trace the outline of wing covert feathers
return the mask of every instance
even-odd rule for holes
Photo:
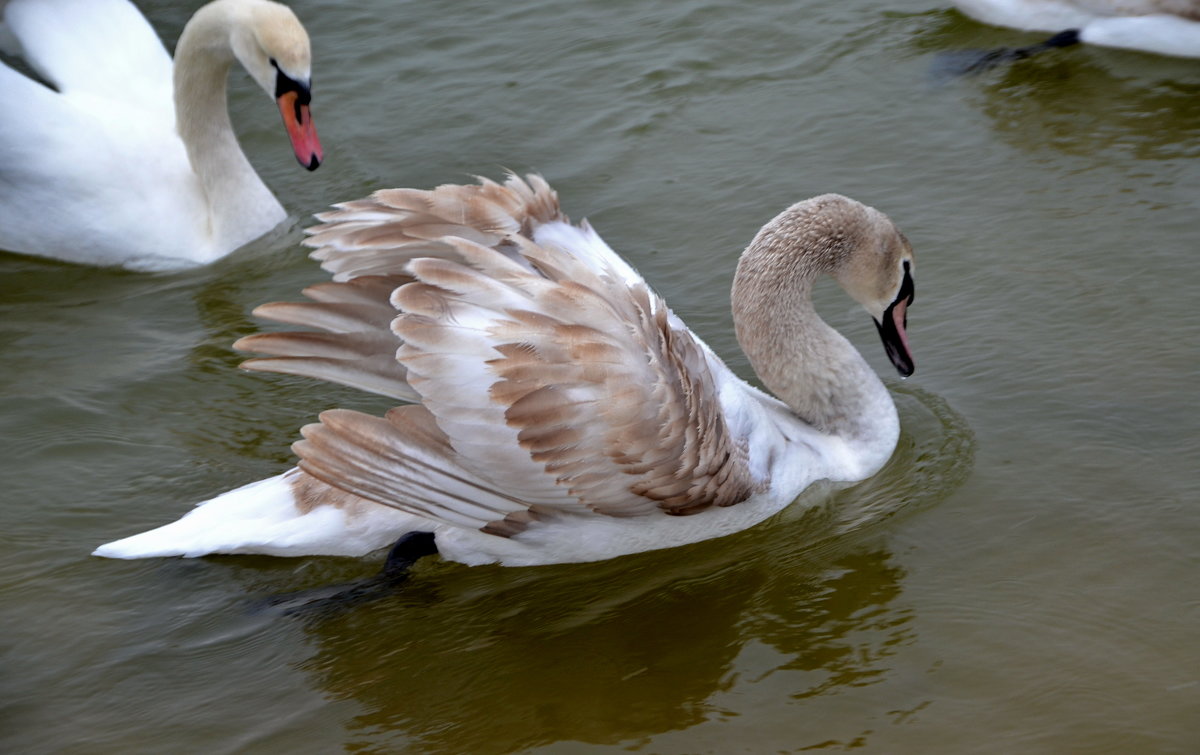
[[[443,240],[450,236],[488,247],[500,247],[516,234],[530,239],[538,225],[556,221],[569,222],[559,207],[557,195],[540,176],[532,175],[523,180],[511,174],[503,185],[480,177],[478,185],[443,185],[432,190],[388,189],[377,191],[368,198],[334,205],[337,209],[316,215],[323,223],[308,229],[306,244],[317,249],[312,255],[338,282],[361,276],[404,272],[409,261],[422,257],[453,257],[454,252]]]
[[[443,186],[431,191],[385,190],[322,215],[308,242],[335,280],[305,290],[310,303],[265,305],[256,312],[272,319],[325,331],[264,334],[243,339],[237,345],[272,355],[246,363],[248,368],[312,376],[423,404],[392,409],[384,418],[343,410],[324,412],[294,448],[307,475],[356,496],[452,524],[510,537],[536,521],[574,513],[624,517],[664,513],[682,515],[741,502],[762,488],[749,472],[744,443],[728,429],[704,349],[625,263],[591,251],[574,255],[568,245],[542,246],[531,240],[539,224],[566,223],[553,192],[540,177],[509,177],[503,185],[484,180],[477,186]]]

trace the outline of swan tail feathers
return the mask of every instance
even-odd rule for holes
[[[195,557],[213,554],[259,554],[279,556],[329,555],[360,556],[389,545],[404,534],[420,527],[420,521],[401,512],[369,502],[324,484],[295,469],[284,474],[249,484],[202,503],[175,522],[100,546],[92,555],[118,559],[169,557]]]

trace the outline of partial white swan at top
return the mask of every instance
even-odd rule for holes
[[[227,74],[235,58],[276,101],[297,158],[309,171],[318,167],[323,155],[310,114],[310,49],[307,33],[288,7],[266,0],[217,0],[200,8],[186,25],[177,45],[174,63],[145,18],[127,0],[8,0],[0,28],[7,52],[20,56],[51,88],[0,61],[0,249],[92,265],[124,266],[134,269],[173,269],[212,262],[269,231],[286,218],[286,212],[249,163],[231,127],[226,100]]]
[[[236,553],[361,555],[417,532],[446,558],[469,564],[496,562],[517,565],[588,561],[699,541],[746,529],[785,507],[815,480],[858,481],[875,474],[892,455],[900,424],[888,390],[855,348],[816,314],[809,292],[817,277],[829,273],[874,318],[892,363],[905,377],[914,370],[904,326],[914,292],[912,247],[884,214],[843,196],[827,194],[792,205],[762,228],[739,259],[731,295],[736,336],[770,395],[739,379],[587,224],[572,225],[560,211],[557,196],[540,177],[509,177],[505,184],[384,190],[324,214],[309,241],[333,280],[304,290],[311,302],[264,304],[257,315],[316,330],[258,334],[238,341],[237,348],[273,355],[245,363],[249,369],[317,377],[408,402],[380,417],[343,409],[326,410],[295,445],[299,468],[213,498],[172,524],[102,546],[96,555],[120,558]]]
[[[1062,32],[1068,30],[1076,30],[1079,41],[1103,46],[1129,49],[1182,57],[1200,57],[1200,0],[954,0],[955,4],[967,15],[985,23],[1032,31]]]

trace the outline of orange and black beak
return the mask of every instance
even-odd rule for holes
[[[320,164],[323,158],[323,153],[310,112],[311,93],[309,84],[293,80],[277,68],[276,90],[275,94],[280,112],[295,154],[300,164],[310,171],[315,170]]]

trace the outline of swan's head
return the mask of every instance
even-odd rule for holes
[[[306,31],[292,11],[286,6],[266,0],[239,1],[235,4],[242,6],[241,22],[233,27],[231,45],[234,55],[260,86],[276,100],[298,161],[309,170],[316,170],[324,156],[310,113],[311,87],[311,63],[310,42]]]
[[[876,322],[889,358],[902,376],[910,376],[915,369],[906,334],[906,313],[914,297],[914,258],[911,246],[887,216],[859,202],[837,194],[827,194],[795,203],[761,228],[740,259],[734,279],[733,306],[738,337],[760,377],[780,396],[789,390],[771,384],[767,378],[772,353],[798,322],[788,315],[812,307],[809,298],[812,281],[822,273],[830,273],[852,297],[862,305]],[[773,322],[780,323],[774,330],[763,328]],[[782,299],[796,302],[791,310]]]
[[[914,277],[915,263],[912,248],[908,241],[887,216],[875,209],[838,195],[827,195],[836,207],[835,214],[845,214],[846,224],[839,229],[839,237],[845,240],[838,246],[839,251],[830,271],[845,290],[866,309],[873,319],[881,336],[887,355],[900,374],[905,377],[911,375],[915,368],[906,333],[906,313],[915,296]]]

